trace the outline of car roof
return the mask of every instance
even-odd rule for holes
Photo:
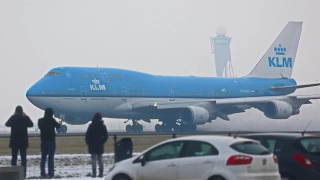
[[[257,133],[247,134],[241,135],[241,137],[245,137],[260,136],[273,136],[285,138],[294,138],[296,139],[304,137],[320,137],[316,134],[303,134],[302,136],[302,132],[300,133],[284,133],[278,132],[276,133]]]
[[[204,141],[212,143],[224,143],[229,144],[229,145],[237,142],[246,141],[252,141],[252,139],[245,138],[241,137],[236,137],[236,138],[232,136],[213,135],[193,135],[191,136],[177,137],[177,138],[164,141],[164,142],[168,142],[178,140],[189,140]]]

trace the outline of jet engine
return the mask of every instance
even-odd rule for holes
[[[180,114],[180,118],[183,123],[188,124],[192,123],[197,125],[204,124],[209,120],[209,113],[205,108],[194,106],[188,106],[188,107],[181,109]]]
[[[273,100],[266,103],[265,104],[263,108],[264,115],[269,118],[272,119],[288,119],[290,116],[295,115],[300,113],[300,110],[297,108],[293,108],[289,103],[282,101],[277,100]]]

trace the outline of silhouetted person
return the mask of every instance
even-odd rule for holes
[[[24,113],[22,108],[21,106],[17,106],[14,113],[5,124],[7,127],[11,127],[10,145],[8,146],[10,147],[12,151],[12,156],[11,163],[12,167],[17,165],[17,159],[18,151],[20,151],[21,160],[21,164],[24,168],[24,179],[26,176],[26,160],[28,144],[28,132],[27,128],[29,127],[33,127],[33,123],[28,116]]]
[[[47,176],[51,178],[54,176],[54,157],[56,146],[55,139],[56,133],[55,129],[60,127],[60,123],[57,122],[53,117],[53,110],[50,108],[46,108],[45,111],[44,117],[39,119],[38,122],[38,126],[40,130],[41,142],[41,156],[40,171],[41,169],[40,175],[43,177],[47,177]],[[48,176],[45,171],[45,166],[47,157],[48,155]]]
[[[96,177],[96,161],[98,158],[99,168],[99,177],[103,177],[104,164],[103,163],[102,159],[102,155],[104,152],[104,145],[106,142],[108,138],[108,134],[107,129],[103,122],[102,117],[102,116],[99,112],[95,113],[95,114],[91,124],[89,126],[86,133],[85,139],[86,143],[88,146],[88,150],[91,155],[92,163],[92,177]]]

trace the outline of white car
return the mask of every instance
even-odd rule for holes
[[[144,151],[138,156],[118,162],[110,169],[105,179],[108,180],[199,180],[281,180],[278,170],[277,158],[257,141],[238,137],[214,136],[191,136],[172,139],[159,143]]]

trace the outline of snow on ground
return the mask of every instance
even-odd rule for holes
[[[55,155],[55,179],[66,180],[70,180],[74,179],[85,180],[91,179],[91,158],[90,154],[65,154],[61,155]],[[40,163],[41,159],[40,155],[27,155],[27,179],[39,179],[40,173]],[[114,163],[114,154],[113,153],[109,154],[103,154],[104,170],[104,176],[108,170]],[[0,156],[0,166],[7,166],[11,164],[11,156]],[[18,165],[20,165],[20,156],[18,159]],[[133,156],[135,156],[140,153],[133,153]],[[46,174],[47,172],[47,162],[46,164]],[[95,178],[98,179],[104,179],[102,178]],[[98,164],[97,167],[98,169]]]

